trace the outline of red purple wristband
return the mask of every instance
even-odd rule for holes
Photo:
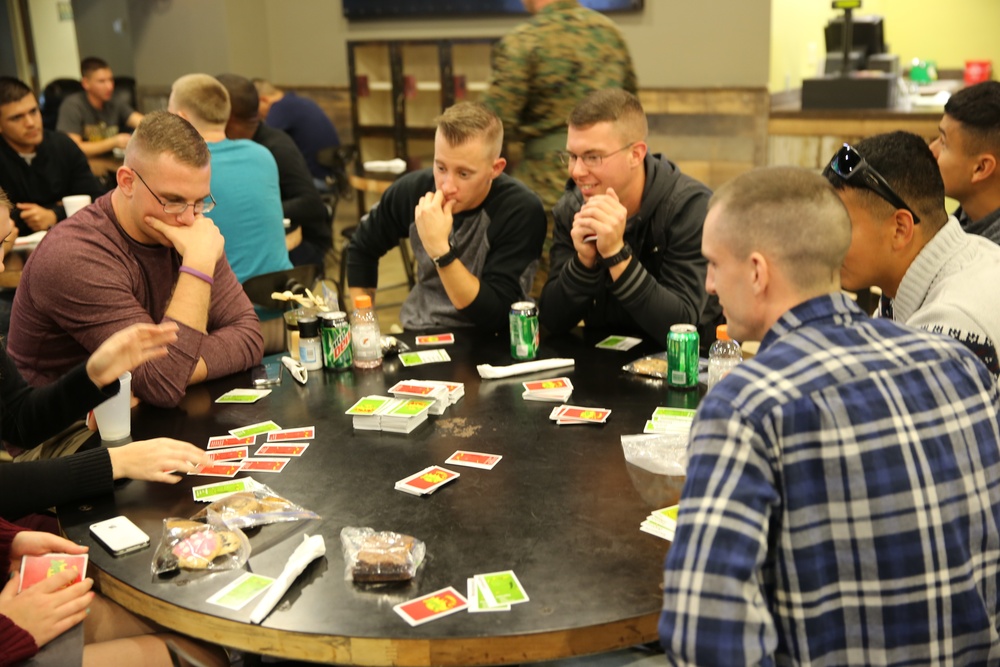
[[[214,285],[214,278],[202,272],[185,265],[181,265],[179,268],[179,272],[186,273],[199,279],[211,285]]]

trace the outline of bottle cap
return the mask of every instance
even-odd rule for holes
[[[727,324],[721,324],[717,326],[716,335],[717,339],[722,340],[730,340],[728,333],[728,328]]]
[[[372,305],[371,297],[368,295],[362,295],[355,297],[355,308],[370,308]]]
[[[313,338],[319,336],[319,323],[317,318],[312,316],[300,317],[298,321],[299,333],[301,338]]]

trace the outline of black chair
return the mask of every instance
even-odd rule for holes
[[[306,289],[312,287],[318,277],[322,276],[322,266],[307,264],[280,271],[260,275],[246,280],[243,284],[243,288],[249,299],[254,305],[273,310],[283,311],[294,305],[290,302],[276,300],[271,297],[271,293],[289,291],[295,294],[304,294]]]
[[[55,131],[57,123],[59,108],[66,97],[74,93],[83,91],[83,87],[79,80],[73,79],[56,79],[47,84],[43,90],[39,102],[43,122],[43,126],[46,130]]]
[[[114,97],[123,99],[132,109],[138,110],[138,102],[135,78],[127,76],[114,76],[114,82],[115,86]]]

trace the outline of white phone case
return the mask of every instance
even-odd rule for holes
[[[150,542],[149,536],[124,515],[90,525],[90,532],[112,555],[119,556],[130,553],[146,548]]]

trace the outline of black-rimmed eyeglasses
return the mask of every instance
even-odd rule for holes
[[[216,202],[210,193],[207,199],[192,204],[185,202],[165,202],[156,195],[144,180],[137,170],[132,169],[141,182],[162,207],[165,213],[171,215],[180,215],[184,213],[189,206],[192,206],[195,214],[198,215],[210,212],[216,206]]]
[[[870,165],[853,147],[845,143],[835,155],[823,173],[827,179],[831,181],[831,174],[835,175],[849,183],[864,186],[897,208],[908,211],[913,218],[914,223],[920,223],[920,218],[913,210],[891,187],[881,174]]]

